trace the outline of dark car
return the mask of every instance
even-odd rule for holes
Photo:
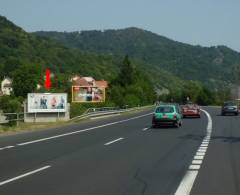
[[[231,114],[238,115],[238,105],[234,102],[228,101],[230,102],[224,102],[223,106],[222,107],[221,113],[222,115]]]

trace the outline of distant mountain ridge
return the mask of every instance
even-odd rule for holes
[[[84,51],[99,53],[103,54],[122,55],[128,54],[131,57],[150,65],[149,68],[156,67],[163,69],[172,73],[183,79],[196,80],[202,81],[209,84],[209,82],[215,84],[219,82],[235,82],[240,79],[235,76],[234,70],[240,68],[240,53],[237,52],[225,46],[208,47],[194,46],[175,41],[148,31],[133,27],[124,29],[99,31],[95,30],[91,31],[71,32],[47,32],[41,31],[33,33],[42,37],[48,37],[61,43],[70,48],[78,48]]]

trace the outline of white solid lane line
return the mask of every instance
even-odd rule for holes
[[[119,141],[125,139],[121,137],[122,138],[119,138],[104,144],[106,146],[110,145],[111,144]]]
[[[207,137],[206,135],[203,141],[192,161],[192,163],[189,167],[188,171],[187,172],[183,178],[175,193],[175,195],[189,195],[191,192],[192,187],[195,181],[197,176],[206,152],[207,152],[207,150],[211,136],[212,130],[212,120],[210,115],[207,111],[203,110],[200,111],[202,111],[206,114],[208,119],[207,132]]]
[[[14,148],[16,146],[7,146],[3,149],[7,149]]]
[[[143,131],[145,131],[151,128],[148,127],[143,129],[141,130]]]
[[[92,127],[86,129],[74,131],[72,132],[61,134],[54,136],[49,137],[35,140],[27,142],[16,144],[19,146],[20,146],[36,143],[49,140],[58,138],[71,135],[76,134],[77,134],[88,131],[104,127],[113,125],[129,121],[140,118],[147,116],[152,115],[152,113],[148,113],[148,114],[141,115],[136,117],[134,117],[127,119],[123,120],[110,123],[105,124],[103,125]]]
[[[2,148],[0,148],[0,152],[2,150],[13,148],[16,146],[6,146]]]
[[[197,170],[188,170],[181,182],[176,192],[175,191],[175,195],[189,195],[191,191],[192,187],[197,176],[198,172]]]
[[[0,182],[0,186],[1,186],[14,181],[17,180],[21,179],[22,178],[36,173],[42,171],[51,167],[51,166],[48,165],[48,166],[43,167],[33,171],[29,172],[13,178]]]

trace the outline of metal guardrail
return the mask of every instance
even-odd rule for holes
[[[70,121],[72,121],[78,119],[82,119],[96,115],[102,115],[115,112],[119,112],[120,110],[120,108],[118,107],[102,107],[100,108],[91,108],[87,109],[84,113],[78,116],[71,118]]]
[[[94,117],[108,115],[116,114],[121,113],[132,111],[140,109],[147,107],[151,107],[154,105],[148,105],[150,106],[145,106],[139,107],[141,106],[131,108],[127,108],[111,107],[92,108],[90,108],[83,113],[82,115],[71,118],[70,121],[84,119],[90,117]]]
[[[24,119],[24,114],[23,112],[21,113],[0,113],[0,124],[6,124],[10,122],[16,121],[16,125],[17,123],[17,126],[19,121],[23,121]]]

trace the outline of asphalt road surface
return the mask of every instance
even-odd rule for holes
[[[240,195],[240,116],[219,116],[220,108],[206,107],[201,115],[201,119],[184,119],[182,128],[163,128],[151,129],[151,110],[128,115],[117,116],[99,120],[93,120],[79,124],[47,130],[0,137],[0,195],[184,195],[188,194],[195,195]]]

